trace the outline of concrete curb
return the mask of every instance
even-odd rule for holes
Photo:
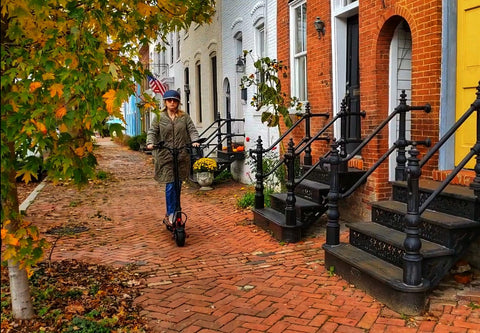
[[[30,194],[22,203],[19,207],[19,211],[22,213],[25,213],[27,209],[34,201],[37,196],[46,185],[46,179],[47,181],[46,177]]]

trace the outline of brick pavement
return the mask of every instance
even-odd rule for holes
[[[235,202],[246,190],[244,185],[232,181],[214,185],[214,191],[200,191],[194,183],[183,188],[182,207],[188,214],[187,228],[188,236],[185,247],[178,248],[160,221],[164,214],[163,193],[152,178],[153,169],[151,156],[117,145],[107,138],[99,139],[98,158],[100,170],[106,171],[111,181],[93,183],[80,192],[70,186],[47,184],[27,211],[29,218],[35,222],[43,233],[54,227],[69,226],[87,226],[88,230],[58,240],[51,254],[53,260],[74,259],[109,265],[137,264],[139,271],[146,273],[142,295],[136,300],[149,320],[150,332],[480,332],[479,283],[469,286],[458,285],[452,280],[445,281],[432,295],[428,312],[424,316],[406,317],[391,310],[337,276],[329,274],[324,267],[324,220],[311,227],[309,238],[295,244],[281,244],[252,224],[252,213],[248,210],[236,209]],[[346,241],[347,233],[342,231],[342,238]],[[46,234],[52,242],[56,237]]]

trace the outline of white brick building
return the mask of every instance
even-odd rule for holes
[[[159,79],[168,84],[170,89],[178,90],[182,97],[182,108],[190,114],[200,132],[211,124],[215,119],[217,111],[221,118],[225,118],[228,111],[233,119],[245,119],[245,122],[234,122],[232,126],[233,133],[242,134],[250,138],[250,142],[245,142],[246,150],[254,146],[257,138],[261,135],[265,148],[274,142],[278,136],[278,128],[269,128],[260,121],[261,114],[249,104],[254,91],[252,86],[242,97],[240,86],[241,77],[255,72],[253,62],[260,57],[266,56],[275,59],[277,46],[276,39],[276,1],[266,0],[262,1],[250,0],[235,1],[231,0],[217,1],[217,11],[210,25],[193,25],[187,30],[169,34],[165,51],[159,53],[155,51],[153,43],[150,48],[151,70]],[[245,161],[234,162],[231,169],[234,178],[245,183],[252,182]],[[243,54],[243,50],[253,51],[246,57],[245,72],[237,72],[236,65],[239,59]],[[233,137],[234,142],[244,143],[244,136]]]

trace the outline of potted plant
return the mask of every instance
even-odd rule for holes
[[[207,157],[208,158],[204,157],[197,160],[193,165],[193,170],[196,175],[196,179],[198,183],[202,188],[200,189],[212,189],[208,187],[213,183],[214,173],[217,169],[217,164],[215,160]]]

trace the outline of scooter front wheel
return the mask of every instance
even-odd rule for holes
[[[174,236],[177,246],[182,247],[185,245],[186,234],[184,228],[176,228],[174,231]]]

